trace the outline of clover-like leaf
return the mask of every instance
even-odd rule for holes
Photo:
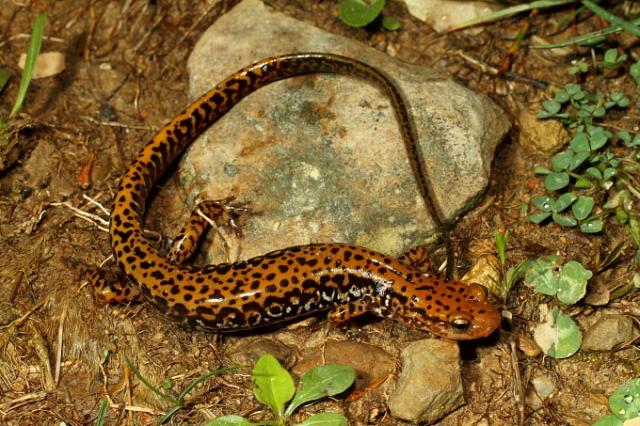
[[[575,200],[576,202],[577,196],[572,192],[568,192],[566,193],[561,195],[555,202],[555,207],[554,211],[559,212],[561,212],[568,208]]]
[[[631,380],[626,384],[617,388],[609,398],[609,407],[614,414],[623,419],[626,420],[632,419],[640,416],[640,379],[636,378]]]
[[[544,182],[547,189],[551,191],[556,191],[565,187],[569,184],[570,180],[569,175],[564,172],[555,172],[557,173],[552,173],[546,176]]]
[[[355,27],[363,27],[374,21],[381,12],[385,4],[385,0],[375,0],[370,4],[368,4],[362,0],[341,0],[339,6],[339,18],[348,25]]]
[[[587,196],[580,196],[577,200],[572,206],[572,211],[577,220],[583,220],[587,218],[591,213],[593,209],[594,203],[593,197]]]
[[[577,225],[577,221],[575,218],[557,213],[553,212],[555,213],[552,213],[552,220],[559,225],[566,227],[573,227]]]
[[[569,317],[563,314],[555,307],[547,316],[545,323],[541,324],[534,329],[534,339],[545,354],[553,358],[566,358],[576,353],[580,348],[582,341],[582,336],[579,328],[575,322]]]
[[[578,262],[574,261],[570,261],[563,265],[560,271],[558,285],[557,297],[559,301],[565,304],[574,304],[585,295],[588,280],[593,276],[592,272],[586,269]]]

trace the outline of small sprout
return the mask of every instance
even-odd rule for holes
[[[382,21],[382,27],[389,31],[394,31],[398,30],[401,26],[401,25],[400,21],[396,18],[391,16],[383,16]]]
[[[578,60],[574,60],[571,62],[571,66],[569,67],[568,71],[570,75],[575,75],[579,73],[584,73],[588,72],[589,66],[586,60],[585,59],[582,59]]]
[[[627,54],[619,55],[617,49],[613,48],[605,51],[603,58],[603,64],[606,68],[610,69],[615,68],[626,61],[627,57]]]
[[[305,403],[341,393],[348,389],[353,383],[355,379],[355,371],[352,367],[334,364],[324,365],[314,368],[303,375],[297,393],[291,375],[280,364],[276,358],[268,353],[259,358],[253,370],[254,394],[257,400],[270,407],[278,417],[275,421],[268,420],[259,424],[283,426],[286,420],[297,408]],[[293,426],[347,426],[347,419],[340,414],[327,412],[313,415],[301,423]],[[206,423],[206,426],[251,426],[256,425],[240,416],[222,416]],[[284,405],[290,401],[285,411]]]
[[[509,235],[509,231],[499,230],[495,230],[494,234],[494,238],[497,251],[500,262],[504,269],[506,262],[506,253],[507,243]]]

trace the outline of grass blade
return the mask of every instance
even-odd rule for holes
[[[107,411],[109,407],[109,400],[105,398],[102,402],[99,409],[95,424],[95,426],[104,426],[106,423],[106,417]]]
[[[9,117],[9,118],[13,118],[21,108],[31,81],[36,60],[40,51],[41,46],[44,33],[44,27],[47,15],[43,12],[36,17],[33,27],[28,49],[26,60],[21,79],[17,98]]]
[[[617,26],[628,32],[640,37],[640,27],[637,26],[632,22],[627,21],[615,15],[596,4],[590,0],[582,0],[582,4],[589,9],[594,13],[606,20],[612,24]]]
[[[538,46],[530,46],[530,48],[539,49],[545,49],[565,47],[575,44],[586,45],[592,44],[594,40],[603,39],[607,35],[619,32],[623,30],[620,26],[613,26],[604,29],[570,38],[560,42],[552,44],[546,44]],[[635,25],[640,25],[640,17],[630,22]]]
[[[525,4],[521,4],[505,8],[497,11],[462,23],[450,29],[448,32],[459,30],[471,26],[496,21],[519,13],[536,9],[542,9],[565,5],[578,2],[576,0],[538,0]]]
[[[9,79],[10,79],[11,75],[7,70],[1,67],[0,68],[0,91],[1,93],[5,86]]]

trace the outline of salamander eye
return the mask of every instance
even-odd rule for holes
[[[455,329],[459,331],[464,331],[468,329],[470,325],[470,321],[464,318],[463,318],[457,317],[459,318],[455,318],[450,321],[450,325]]]

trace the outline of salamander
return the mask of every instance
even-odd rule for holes
[[[366,248],[337,243],[304,245],[276,250],[264,255],[232,263],[223,263],[201,267],[186,264],[208,223],[195,213],[175,240],[169,255],[165,257],[146,240],[143,230],[145,202],[156,181],[193,140],[248,94],[275,81],[309,73],[335,73],[360,78],[377,86],[391,101],[412,166],[419,171],[423,166],[410,118],[399,90],[386,76],[371,66],[350,58],[324,53],[298,53],[264,59],[231,75],[194,102],[157,132],[143,148],[121,178],[113,202],[110,219],[111,246],[116,263],[129,282],[123,287],[117,286],[97,271],[91,279],[100,298],[109,301],[129,300],[140,295],[178,322],[205,330],[219,332],[245,330],[290,320],[326,310],[330,320],[339,323],[367,312],[451,339],[472,339],[490,335],[500,325],[500,314],[488,301],[486,291],[479,285],[438,279],[410,265],[410,256],[396,259]],[[241,211],[233,207],[230,199],[203,202],[199,208],[219,224],[234,223]],[[418,178],[420,188],[430,202],[427,176]]]

